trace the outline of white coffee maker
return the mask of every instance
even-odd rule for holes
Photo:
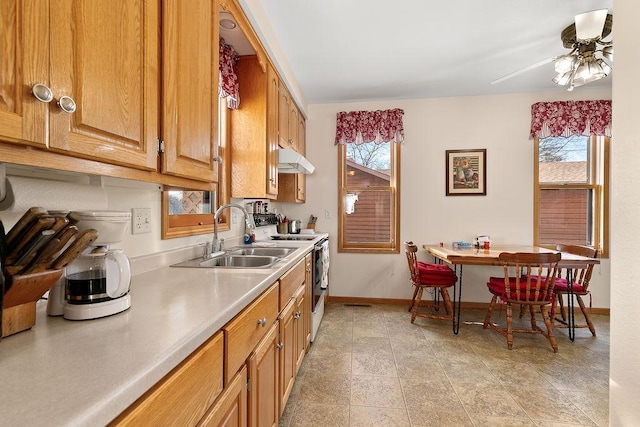
[[[94,229],[98,231],[98,239],[75,260],[66,266],[63,277],[52,289],[49,296],[47,311],[48,315],[61,315],[68,320],[83,320],[99,318],[122,312],[131,306],[131,297],[129,292],[131,272],[129,260],[121,249],[110,249],[110,245],[121,242],[131,218],[130,212],[110,211],[72,211],[68,216],[71,222],[75,224],[80,232],[86,229]]]

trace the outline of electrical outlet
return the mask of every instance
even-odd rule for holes
[[[132,234],[151,233],[151,208],[132,208]]]
[[[326,209],[325,210],[325,219],[331,219],[331,214],[330,210]]]
[[[237,214],[236,212],[232,212],[231,219],[232,217],[232,224],[236,224],[238,223],[238,219]]]

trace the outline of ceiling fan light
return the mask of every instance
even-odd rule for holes
[[[603,73],[604,73],[604,76],[608,76],[611,72],[612,71],[612,67],[602,59],[598,59],[597,62],[601,68]]]
[[[602,53],[603,57],[609,60],[609,61],[613,61],[613,46],[607,46],[602,49]]]
[[[570,83],[572,73],[570,72],[571,71],[563,73],[559,73],[553,78],[553,82],[559,85],[565,86]]]
[[[572,55],[570,56],[566,56],[556,61],[555,66],[555,71],[560,74],[563,74],[568,72],[571,71],[574,66],[576,62],[576,57]]]
[[[602,9],[575,15],[576,38],[580,40],[590,40],[600,38],[602,34],[607,16],[608,10],[606,9]]]

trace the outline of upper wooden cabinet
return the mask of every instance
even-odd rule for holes
[[[4,160],[18,163],[64,169],[160,182],[166,182],[158,172],[205,182],[218,181],[214,150],[217,136],[217,103],[218,47],[217,4],[209,0],[177,1],[118,0],[106,2],[83,0],[0,0],[0,140],[45,149],[40,164],[21,150]],[[68,161],[74,157],[125,168],[111,170],[78,160]],[[158,166],[158,139],[164,139],[164,154],[160,170]],[[42,102],[31,92],[36,85]],[[55,152],[70,157],[54,158]]]
[[[31,93],[31,88],[36,84],[50,86],[49,79],[49,11],[48,4],[40,0],[1,0],[0,6],[0,138],[8,141],[25,143],[45,147],[48,141],[48,104],[38,101]]]
[[[306,200],[306,175],[302,174],[279,174],[279,188],[277,201],[281,202],[304,203]],[[297,128],[298,136],[298,152],[305,156],[306,147],[306,123],[304,117],[300,114],[298,117],[298,124]]]
[[[279,138],[278,143],[281,148],[290,148],[298,151],[298,119],[301,115],[284,82],[280,81],[279,95],[278,100],[278,111],[279,115],[278,120],[278,132]]]
[[[0,32],[3,38],[2,67],[0,97],[0,136],[5,140],[52,149],[69,155],[148,170],[156,170],[159,92],[158,4],[141,0],[105,2],[64,0],[54,2],[5,0],[0,3],[2,13]],[[38,101],[31,91],[37,84],[42,101]]]
[[[164,152],[162,156],[162,172],[169,174],[211,182],[218,181],[218,174],[215,149],[218,136],[218,63],[219,59],[218,28],[218,8],[216,2],[209,0],[164,0],[162,37],[163,55],[163,82],[162,137],[164,141]]]
[[[278,77],[270,63],[265,74],[256,56],[244,56],[239,58],[237,69],[241,100],[239,108],[231,111],[231,178],[232,184],[231,196],[242,198],[263,198],[276,199],[278,192],[278,179],[277,166],[278,162],[277,111]]]

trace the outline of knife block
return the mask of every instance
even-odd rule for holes
[[[35,325],[36,303],[56,282],[62,275],[62,269],[46,270],[41,272],[24,275],[16,275],[12,276],[12,286],[5,292],[4,297],[2,315],[2,337],[4,337],[29,329]]]

